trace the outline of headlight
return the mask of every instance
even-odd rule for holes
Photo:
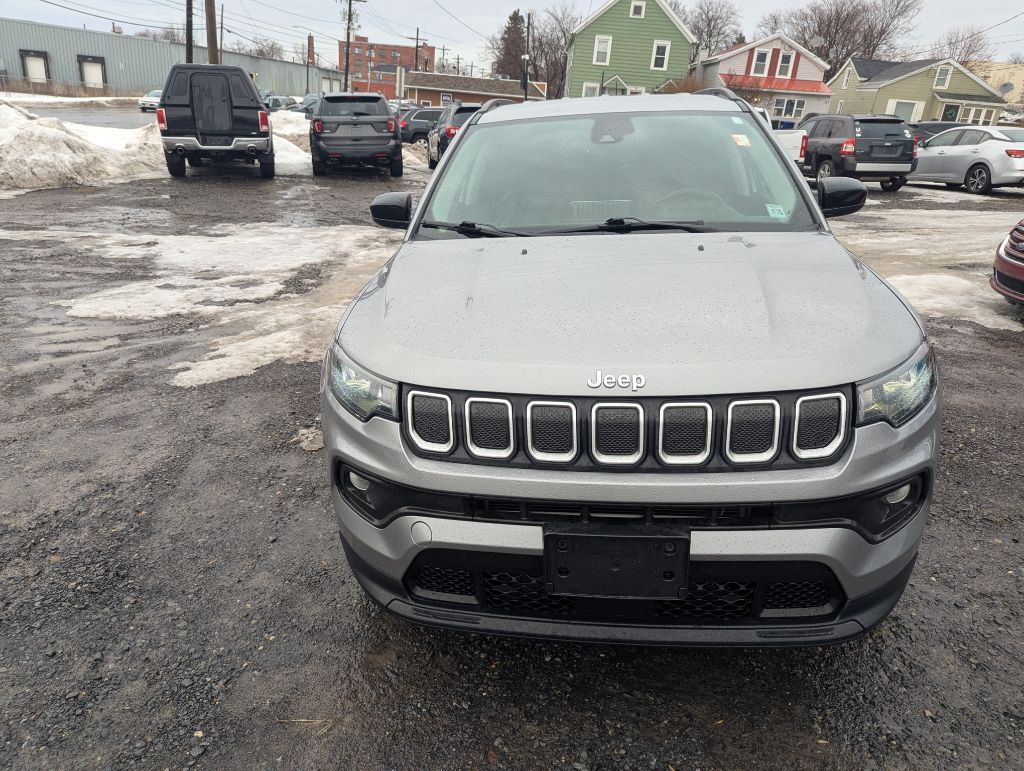
[[[908,361],[890,373],[857,385],[857,425],[863,425],[884,420],[896,428],[903,425],[918,413],[927,403],[934,392],[937,380],[934,355],[927,343],[923,343]]]
[[[329,360],[328,386],[334,397],[353,414],[364,422],[375,416],[397,420],[397,388],[396,384],[370,373],[356,364],[344,353],[336,341],[328,354]]]

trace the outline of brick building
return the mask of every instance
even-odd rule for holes
[[[410,71],[417,70],[416,46],[385,43],[370,42],[368,37],[355,35],[351,44],[350,71],[354,80],[363,81],[373,79],[372,71],[384,66],[400,67]],[[432,72],[436,64],[436,54],[433,46],[421,42],[419,52],[418,67],[420,71]],[[342,40],[339,44],[339,68],[345,69],[346,43]]]

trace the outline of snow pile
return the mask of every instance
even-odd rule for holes
[[[425,167],[427,164],[427,154],[426,149],[416,144],[403,144],[403,164],[411,167]]]
[[[271,114],[271,121],[275,138],[284,138],[306,152],[309,153],[309,122],[304,113],[285,110],[280,110]]]
[[[117,181],[156,175],[165,168],[156,125],[135,129],[117,129],[90,127],[67,124],[55,118],[40,118],[0,101],[0,190],[44,188]]]

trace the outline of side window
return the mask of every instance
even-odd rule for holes
[[[165,102],[172,104],[189,104],[189,90],[188,85],[189,81],[189,77],[187,72],[180,71],[175,73],[166,97]]]
[[[985,135],[986,136],[985,132],[977,130],[966,130],[962,132],[960,137],[956,143],[958,146],[963,145],[979,145]]]
[[[251,91],[240,75],[232,73],[229,78],[232,99],[235,104],[239,104],[247,106],[256,106],[257,103],[253,96]]]
[[[815,131],[820,121],[812,119],[805,122],[800,125],[800,126],[806,133],[808,137],[812,137],[815,135]]]
[[[945,147],[953,145],[960,137],[965,132],[961,131],[948,131],[938,135],[929,140],[929,147]]]
[[[816,138],[825,138],[830,136],[830,127],[836,121],[830,120],[821,120],[816,124],[813,136]]]

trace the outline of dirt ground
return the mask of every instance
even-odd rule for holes
[[[787,651],[669,650],[532,642],[431,631],[388,617],[364,598],[345,564],[332,511],[322,452],[298,441],[317,425],[318,359],[347,300],[393,249],[395,235],[370,228],[367,205],[386,189],[421,189],[427,177],[422,167],[395,181],[369,173],[262,182],[246,169],[225,178],[201,171],[186,179],[31,193],[0,203],[0,603],[0,767],[403,768],[857,768],[1024,767],[1024,546],[1024,434],[1024,316],[984,289],[993,249],[1022,211],[1016,192],[985,199],[920,186],[880,195],[862,212],[835,224],[838,234],[906,292],[928,319],[946,383],[942,460],[932,517],[910,587],[892,616],[864,640],[836,647]]]

